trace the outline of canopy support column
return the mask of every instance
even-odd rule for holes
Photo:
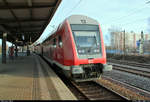
[[[6,43],[7,37],[7,33],[3,33],[2,44],[2,64],[6,64]]]

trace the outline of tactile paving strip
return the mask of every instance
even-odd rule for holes
[[[43,64],[41,63],[41,59],[40,62],[42,69],[43,72],[46,80],[46,82],[48,86],[48,90],[50,94],[52,100],[59,100],[60,98],[58,93],[55,88],[55,87],[52,82],[50,78],[49,79],[49,75]]]
[[[41,99],[40,96],[41,98],[40,94],[39,81],[39,77],[37,65],[35,61],[34,60],[35,64],[35,67],[33,69],[33,88],[32,99],[35,100],[40,100]]]

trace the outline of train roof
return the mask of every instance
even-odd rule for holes
[[[66,20],[68,20],[70,24],[86,24],[99,25],[98,21],[97,21],[94,19],[87,16],[81,15],[71,15],[73,16],[69,16]]]
[[[51,32],[51,36],[50,34],[42,43],[46,42],[50,37],[55,36],[53,34],[59,30],[60,27],[61,29],[61,27],[66,20],[70,23],[68,24],[88,24],[95,25],[99,25],[98,21],[97,21],[94,19],[84,15],[72,15],[68,17],[61,23],[59,25],[56,29]]]

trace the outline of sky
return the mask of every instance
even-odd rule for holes
[[[148,19],[150,19],[150,3],[145,3],[149,1],[147,0],[62,0],[62,1],[55,14],[51,21],[47,27],[38,41],[38,42],[42,42],[43,38],[44,39],[51,34],[52,31],[57,28],[57,27],[63,20],[72,15],[76,14],[80,14],[85,15],[97,20],[100,23],[101,27],[104,37],[105,43],[107,44],[110,36],[109,35],[110,33],[108,29],[112,28],[113,27],[121,29],[123,31],[125,28],[126,32],[129,32],[133,31],[136,33],[140,33],[142,29],[144,32],[144,34],[146,34],[150,33],[150,24],[148,23]]]
[[[57,27],[63,20],[72,15],[76,14],[80,14],[85,15],[97,20],[100,23],[104,38],[104,42],[107,44],[109,42],[110,38],[109,33],[110,33],[108,29],[109,29],[112,27],[118,28],[122,30],[126,29],[126,32],[134,31],[136,33],[140,33],[142,29],[144,32],[144,34],[149,33],[150,33],[150,23],[148,23],[148,19],[150,19],[150,3],[145,4],[147,3],[146,2],[150,1],[150,0],[62,0],[62,1],[57,10],[51,21],[47,27],[46,28],[42,35],[37,42],[42,42],[45,38],[49,36],[53,30],[57,28]]]

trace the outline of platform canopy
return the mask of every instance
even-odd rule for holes
[[[18,45],[25,45],[30,43],[34,43],[41,35],[46,27],[49,23],[54,15],[61,1],[62,0],[0,0],[0,38],[2,38],[3,33],[6,32],[7,32],[7,41],[9,41],[13,43],[18,43]]]

